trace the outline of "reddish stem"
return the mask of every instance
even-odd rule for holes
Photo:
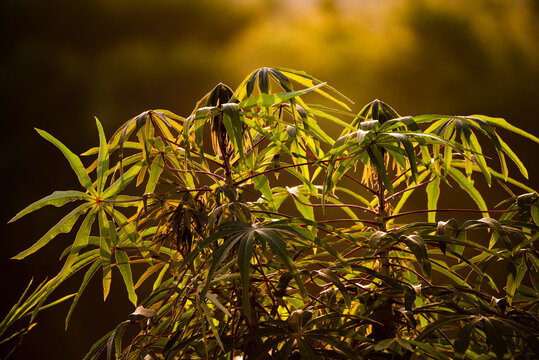
[[[195,173],[208,175],[209,176],[213,176],[218,178],[221,180],[225,180],[225,177],[222,176],[214,173],[200,170],[193,170]],[[166,163],[166,159],[167,158],[163,157],[165,169],[176,172],[189,172],[192,170],[183,170],[174,168],[170,166]]]
[[[459,209],[453,208],[455,209],[448,209],[418,210],[410,211],[392,215],[391,216],[387,216],[386,219],[390,219],[402,216],[419,213],[438,212],[473,212],[480,213],[487,212],[498,213],[515,212],[518,210],[490,210],[468,209]]]
[[[390,196],[385,199],[386,202],[391,199],[404,193],[405,192],[412,190],[419,187],[427,184],[433,181],[434,179],[435,178],[431,179],[426,182],[421,183],[412,187],[407,188],[397,192]]]

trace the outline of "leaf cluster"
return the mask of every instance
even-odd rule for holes
[[[29,297],[25,293],[0,325],[2,344],[21,337],[30,330],[39,311],[62,301],[72,300],[65,326],[90,280],[100,272],[105,300],[110,290],[114,271],[118,273],[136,310],[92,347],[85,359],[95,359],[105,352],[108,359],[214,359],[240,357],[251,359],[395,359],[531,358],[539,354],[537,310],[539,264],[537,248],[539,209],[537,193],[509,175],[508,159],[527,177],[526,167],[497,133],[508,129],[537,143],[539,139],[498,118],[477,115],[469,116],[424,115],[403,117],[379,99],[368,104],[357,114],[350,113],[350,101],[335,89],[305,73],[283,68],[261,68],[248,75],[235,90],[221,83],[201,99],[189,116],[183,117],[166,110],[148,110],[126,122],[107,140],[100,122],[96,119],[100,145],[82,154],[93,161],[88,167],[60,141],[41,129],[38,133],[65,154],[83,189],[55,192],[20,211],[11,222],[48,205],[79,204],[33,245],[13,258],[22,260],[48,244],[60,233],[73,233],[73,242],[63,253],[64,266],[54,278],[40,285]],[[47,299],[61,283],[80,270],[85,274],[78,293],[45,305]],[[441,190],[448,186],[477,208],[440,208]],[[507,200],[490,209],[476,182],[500,187],[508,192]],[[8,336],[3,335],[12,323],[30,315],[30,325]],[[322,122],[343,129],[335,140],[318,124]],[[483,149],[490,145],[500,166],[497,171]],[[306,101],[317,97],[337,108]],[[426,204],[418,206],[412,199],[426,195]],[[424,216],[422,221],[406,221],[411,215]],[[135,336],[125,335],[128,328],[134,328]],[[507,269],[500,278],[499,267]]]

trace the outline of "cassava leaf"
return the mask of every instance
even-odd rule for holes
[[[247,236],[243,236],[239,244],[238,253],[238,265],[241,277],[242,289],[242,306],[244,314],[248,321],[252,321],[251,315],[250,292],[250,282],[251,264],[251,260],[253,252],[253,243],[254,233],[250,231]]]
[[[109,152],[103,128],[101,124],[97,118],[95,118],[99,134],[99,148],[97,170],[97,193],[100,195],[103,190],[106,182],[108,169],[109,169]]]
[[[58,148],[64,155],[70,164],[72,168],[75,172],[81,185],[94,196],[96,193],[92,183],[86,171],[86,170],[79,157],[72,152],[62,143],[44,130],[36,129],[39,134]]]
[[[126,252],[122,250],[116,249],[115,254],[116,264],[122,275],[128,294],[129,299],[136,307],[137,303],[137,296],[134,287],[132,276],[130,261],[128,256]]]
[[[29,248],[21,252],[12,258],[15,259],[20,260],[35,252],[47,244],[52,240],[58,235],[62,233],[69,233],[80,216],[86,212],[91,206],[91,204],[82,204],[68,214],[63,218],[35,243]]]
[[[245,109],[255,107],[267,107],[286,101],[295,97],[300,96],[317,89],[325,85],[325,83],[321,83],[306,89],[295,91],[273,94],[265,94],[263,93],[258,96],[249,98],[243,101],[238,104],[239,108]]]
[[[15,215],[8,223],[15,221],[26,215],[43,207],[48,205],[52,205],[56,207],[60,207],[69,202],[80,200],[92,200],[91,196],[85,193],[78,191],[56,191],[50,195],[35,202],[30,205]]]

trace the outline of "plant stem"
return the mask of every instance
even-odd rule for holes
[[[512,209],[502,210],[489,210],[469,209],[449,208],[447,209],[438,209],[426,210],[428,209],[420,210],[415,210],[401,213],[392,215],[386,217],[387,220],[402,216],[413,214],[421,213],[436,212],[469,212],[482,213],[487,212],[498,213],[517,212],[517,209],[511,210]]]

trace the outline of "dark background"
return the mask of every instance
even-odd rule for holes
[[[501,117],[532,133],[536,133],[539,78],[539,8],[534,0],[428,1],[424,0],[344,1],[230,0],[226,1],[120,0],[73,1],[3,0],[0,13],[3,43],[1,60],[2,88],[2,195],[0,269],[3,279],[0,307],[0,318],[14,304],[33,275],[36,282],[55,275],[60,268],[59,255],[70,240],[69,234],[63,236],[22,262],[9,259],[33,243],[66,213],[65,209],[47,208],[8,225],[7,221],[26,205],[56,190],[80,189],[71,169],[59,151],[36,134],[32,127],[46,129],[78,154],[98,143],[94,115],[100,119],[108,136],[125,121],[147,109],[164,108],[186,116],[199,98],[221,81],[235,87],[250,71],[262,66],[280,66],[303,70],[331,84],[353,100],[355,112],[372,99],[379,98],[389,103],[402,115],[436,113],[469,115],[477,113]],[[125,318],[133,309],[118,278],[108,301],[103,303],[98,274],[73,315],[69,333],[62,330],[69,303],[38,315],[39,326],[26,337],[13,359],[80,359],[97,339]],[[538,145],[506,133],[507,140],[528,167],[532,186],[537,184],[536,156]],[[77,290],[77,277],[71,280],[54,298]]]

